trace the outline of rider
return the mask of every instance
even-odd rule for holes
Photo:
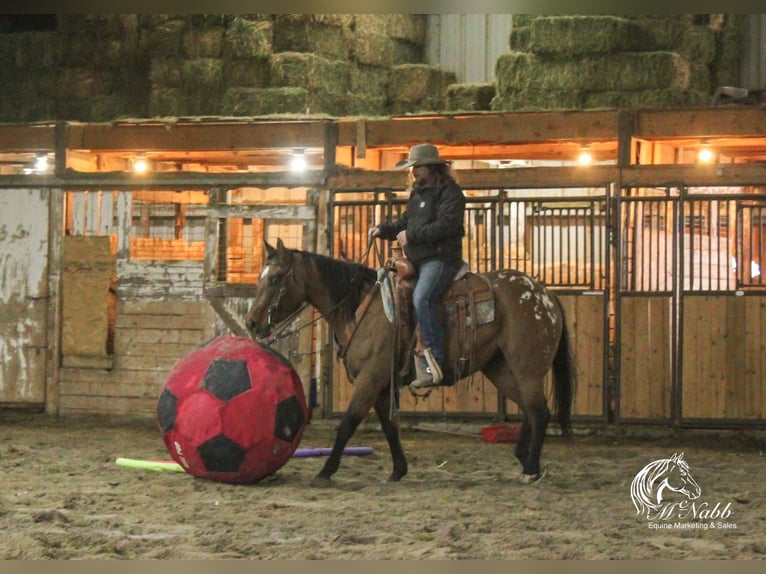
[[[437,386],[442,380],[446,354],[444,340],[444,329],[437,311],[437,303],[462,266],[462,238],[465,234],[464,226],[465,196],[452,174],[447,162],[441,158],[436,147],[428,142],[410,147],[408,159],[397,163],[396,169],[409,169],[410,193],[406,210],[398,220],[373,226],[368,232],[370,239],[377,237],[390,240],[396,239],[408,258],[416,266],[418,278],[413,294],[413,305],[424,348],[423,356],[416,355],[418,376],[409,386],[416,389]]]

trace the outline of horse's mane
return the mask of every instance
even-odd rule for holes
[[[354,262],[348,262],[322,255],[301,251],[296,251],[308,262],[314,265],[318,271],[322,282],[327,289],[332,304],[341,320],[349,320],[354,317],[355,312],[368,285],[372,284],[377,278],[376,271]]]

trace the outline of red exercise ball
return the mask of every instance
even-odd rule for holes
[[[192,351],[177,361],[166,380],[158,402],[157,416],[164,443],[171,457],[192,475],[218,481],[237,484],[255,483],[278,470],[290,459],[300,442],[308,416],[308,410],[300,378],[288,360],[272,349],[248,338],[228,336],[217,338]]]

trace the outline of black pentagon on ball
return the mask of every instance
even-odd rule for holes
[[[277,438],[287,441],[292,441],[298,431],[302,428],[304,421],[304,413],[297,395],[292,397],[285,399],[278,403],[276,409],[275,428],[274,433]]]
[[[202,382],[201,387],[207,390],[223,402],[227,401],[251,388],[251,383],[246,361],[238,360],[214,359],[209,365]]]
[[[174,428],[177,403],[177,398],[168,389],[164,389],[160,396],[157,407],[157,412],[160,429],[164,433]]]
[[[198,446],[197,450],[207,472],[234,472],[238,471],[246,454],[246,450],[236,442],[224,435],[217,435]]]

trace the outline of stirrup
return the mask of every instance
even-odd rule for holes
[[[443,373],[430,348],[426,348],[423,352],[425,358],[427,363],[428,367],[426,371],[432,375],[433,383],[434,385],[438,385],[443,379]]]

